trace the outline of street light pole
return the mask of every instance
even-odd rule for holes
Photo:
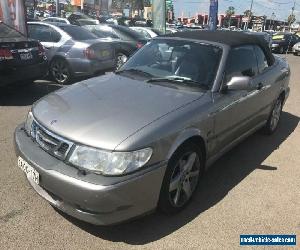
[[[292,8],[292,11],[291,16],[295,15],[294,14],[294,12],[296,4],[296,0],[294,0],[294,4]],[[289,31],[291,31],[291,20],[289,20]]]
[[[59,14],[60,10],[60,6],[58,5],[60,5],[59,0],[56,0],[56,16],[61,16]]]
[[[250,10],[248,14],[248,22],[247,20],[246,31],[248,29],[249,21],[250,23],[250,18],[252,13],[253,5],[254,0],[251,0]]]

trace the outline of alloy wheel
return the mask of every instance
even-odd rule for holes
[[[282,108],[282,103],[281,99],[279,99],[277,100],[272,112],[270,123],[270,127],[273,132],[277,127],[280,119]]]
[[[53,77],[59,84],[63,84],[67,83],[70,77],[70,74],[69,69],[67,64],[64,60],[58,59],[56,60],[54,60],[51,65],[51,72]]]
[[[200,170],[200,160],[196,152],[190,152],[182,156],[178,162],[172,173],[169,188],[169,197],[171,204],[175,207],[181,207],[185,205],[190,199],[197,186]]]
[[[125,54],[121,53],[120,52],[117,56],[117,62],[116,69],[119,69],[128,59],[128,58]]]

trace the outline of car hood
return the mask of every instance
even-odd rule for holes
[[[184,90],[180,90],[158,85],[153,85],[141,80],[137,80],[119,75],[111,74],[90,79],[62,89],[43,98],[34,105],[33,112],[35,119],[51,131],[70,140],[94,147],[110,150],[114,150],[120,143],[146,126],[165,116],[169,113],[176,110],[201,97],[203,93],[199,91],[196,92]]]

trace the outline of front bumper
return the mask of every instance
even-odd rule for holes
[[[39,185],[29,180],[33,188],[45,199],[60,210],[74,217],[92,224],[101,225],[107,225],[119,223],[155,210],[159,197],[160,190],[166,167],[165,164],[160,164],[135,174],[121,177],[107,177],[98,175],[98,178],[88,175],[84,175],[76,169],[53,157],[38,146],[23,130],[23,126],[19,126],[15,132],[15,147],[17,156],[21,157],[31,165],[40,175],[40,181]]]
[[[48,74],[48,63],[46,60],[40,63],[26,66],[20,66],[13,68],[9,68],[4,65],[4,68],[0,68],[0,86],[21,82],[28,80],[36,80],[41,79]]]

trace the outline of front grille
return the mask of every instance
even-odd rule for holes
[[[73,144],[73,143],[58,136],[49,131],[43,127],[35,121],[34,121],[32,125],[32,133],[31,135],[35,141],[39,144],[40,147],[50,154],[62,160],[65,160],[67,155],[71,148]]]

